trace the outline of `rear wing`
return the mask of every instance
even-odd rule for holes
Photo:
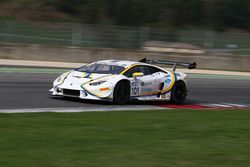
[[[149,60],[145,58],[139,61],[140,62],[141,62],[149,64],[158,64],[169,65],[173,65],[173,69],[171,70],[175,71],[177,66],[180,66],[185,67],[189,69],[195,69],[196,67],[196,62],[191,63],[181,62],[174,61],[158,60]]]

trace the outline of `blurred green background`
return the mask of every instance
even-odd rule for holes
[[[182,43],[188,43],[202,48],[212,52],[238,54],[250,54],[250,36],[249,32],[250,28],[250,0],[163,0],[45,0],[41,1],[35,0],[0,0],[0,42],[15,43],[41,44],[53,46],[71,46],[90,47],[113,48],[140,49],[144,46],[146,41],[154,41]]]
[[[24,20],[49,21],[69,21],[93,24],[104,24],[130,26],[148,26],[170,28],[168,27],[181,28],[191,27],[194,28],[208,28],[220,30],[225,30],[231,28],[238,28],[248,30],[250,29],[250,23],[249,19],[250,13],[250,0],[169,0],[45,0],[41,1],[37,0],[0,0],[1,18],[12,18]]]

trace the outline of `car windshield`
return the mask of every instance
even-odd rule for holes
[[[79,68],[75,69],[77,71],[91,73],[110,74],[120,74],[124,69],[125,71],[125,68],[121,66],[113,65],[102,64],[94,63],[95,64],[91,64],[85,65]]]

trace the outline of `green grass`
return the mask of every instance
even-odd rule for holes
[[[163,167],[167,166],[176,167],[180,167],[184,166],[191,167],[199,166],[206,167],[216,166],[223,167],[237,166],[236,167],[250,166],[250,110],[223,110],[217,111],[211,110],[195,111],[187,110],[168,110],[164,111],[145,111],[123,112],[116,112],[74,113],[46,113],[24,114],[0,114],[0,167],[79,167]]]

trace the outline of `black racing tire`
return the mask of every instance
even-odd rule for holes
[[[113,101],[115,104],[122,105],[127,103],[130,99],[130,86],[129,82],[123,81],[121,81],[117,83],[114,89],[113,96]]]
[[[185,100],[186,99],[187,91],[186,84],[182,81],[177,81],[174,85],[171,91],[171,103],[178,104],[182,104]]]

